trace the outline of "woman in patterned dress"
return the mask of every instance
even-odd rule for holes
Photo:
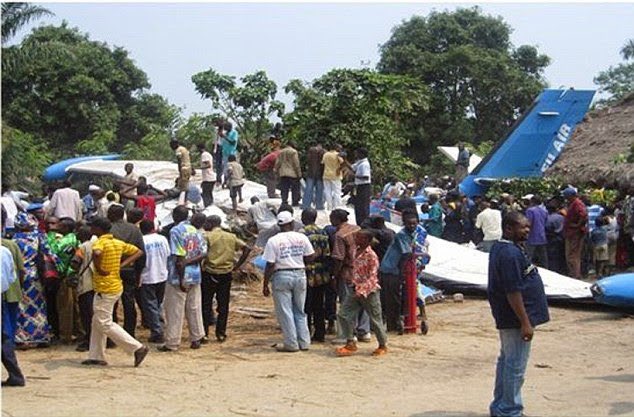
[[[50,332],[43,284],[38,274],[37,258],[39,253],[49,256],[57,263],[57,258],[52,254],[45,235],[37,230],[37,220],[31,214],[19,213],[15,221],[16,232],[13,239],[18,244],[23,256],[26,273],[22,287],[23,296],[19,306],[18,322],[15,337],[15,341],[20,347],[47,346],[50,341]]]

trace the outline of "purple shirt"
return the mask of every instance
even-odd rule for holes
[[[527,244],[532,245],[543,245],[547,243],[545,227],[548,217],[548,212],[541,206],[531,206],[526,211],[526,216],[529,221],[531,226],[527,241]]]

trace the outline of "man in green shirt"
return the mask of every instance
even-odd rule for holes
[[[209,327],[213,320],[212,304],[214,296],[216,296],[218,317],[216,323],[215,334],[218,341],[223,343],[226,339],[226,330],[229,307],[232,272],[240,268],[247,258],[251,251],[251,247],[231,233],[222,230],[220,216],[213,215],[208,217],[204,227],[206,231],[204,235],[207,242],[208,251],[203,264],[202,279],[202,294],[203,324],[205,332],[205,340],[207,340]],[[237,264],[235,260],[236,254],[239,249],[243,250]]]

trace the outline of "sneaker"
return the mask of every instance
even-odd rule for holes
[[[208,336],[204,336],[201,340],[200,338],[200,343],[204,345],[205,344],[209,344],[210,341]]]
[[[24,379],[20,380],[13,380],[9,378],[1,382],[1,386],[4,387],[21,387],[25,386],[25,382]]]
[[[190,349],[200,349],[202,344],[201,340],[198,340],[191,342]]]
[[[350,356],[357,352],[357,348],[356,344],[352,343],[353,344],[347,344],[343,346],[336,349],[335,352],[336,356],[341,357]]]
[[[429,329],[427,322],[428,321],[423,320],[421,323],[420,330],[421,328],[421,333],[422,335],[426,335],[428,333]]]
[[[292,353],[297,352],[300,350],[297,348],[293,348],[283,345],[281,346],[275,346],[276,351],[279,352],[283,352]]]
[[[157,351],[162,352],[174,352],[177,350],[169,348],[165,345],[162,345],[157,347]]]
[[[216,338],[219,343],[222,343],[226,341],[227,337],[226,335],[216,335]]]
[[[157,335],[155,336],[151,336],[148,340],[149,343],[153,343],[160,344],[165,343],[164,338],[162,335]]]
[[[360,342],[369,342],[372,340],[372,336],[369,332],[362,335],[358,338]]]
[[[137,349],[134,353],[134,367],[137,367],[142,363],[149,352],[149,348],[145,345],[144,344],[141,348]]]
[[[379,347],[372,352],[372,356],[381,356],[387,354],[387,348],[385,347]]]
[[[333,322],[329,322],[327,327],[326,332],[329,335],[334,335],[336,332],[334,320]]]

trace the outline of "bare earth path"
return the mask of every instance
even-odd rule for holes
[[[383,416],[486,415],[491,395],[498,342],[486,300],[468,299],[462,304],[447,302],[430,306],[431,328],[429,335],[391,336],[389,355],[379,358],[369,356],[375,343],[361,344],[359,355],[348,358],[335,358],[330,343],[313,346],[310,351],[290,354],[276,352],[270,346],[280,340],[274,318],[258,319],[234,313],[230,316],[229,339],[222,345],[214,342],[198,350],[190,350],[185,340],[179,353],[160,353],[153,350],[140,368],[132,368],[132,358],[118,349],[108,350],[110,366],[106,368],[86,368],[79,364],[86,357],[68,346],[18,352],[19,360],[27,378],[27,388],[2,388],[2,416],[9,416],[284,416]],[[526,413],[533,416],[585,416],[634,415],[634,320],[619,313],[551,308],[552,321],[536,332],[524,390]],[[259,284],[249,287],[247,296],[234,300],[232,306],[254,306],[272,310],[272,301],[259,296]],[[146,331],[140,331],[142,341],[147,339]]]

